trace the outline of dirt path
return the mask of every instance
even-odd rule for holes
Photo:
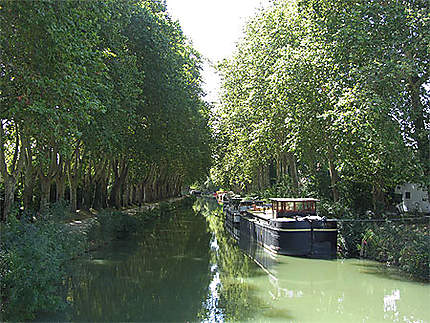
[[[73,230],[78,230],[86,234],[90,229],[93,225],[97,225],[98,223],[95,217],[98,212],[94,210],[92,210],[86,214],[84,219],[74,220],[65,225],[69,227]],[[166,203],[171,204],[186,198],[186,195],[181,197],[172,198],[165,200],[161,201],[152,203],[146,203],[139,207],[121,210],[120,211],[126,214],[133,216],[141,212],[147,211],[151,211],[159,207],[161,203]]]

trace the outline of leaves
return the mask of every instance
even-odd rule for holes
[[[245,36],[238,44],[233,57],[220,63],[219,69],[223,77],[221,106],[213,112],[213,126],[218,144],[217,156],[213,173],[220,185],[238,185],[243,188],[252,182],[256,182],[262,167],[276,168],[277,176],[271,175],[271,182],[281,179],[280,173],[287,173],[293,181],[294,175],[291,164],[286,172],[283,166],[283,153],[292,153],[296,156],[302,183],[315,176],[319,164],[325,166],[331,177],[331,187],[334,199],[341,187],[345,198],[354,185],[362,183],[387,191],[396,184],[408,181],[425,181],[428,176],[428,140],[417,134],[429,131],[428,114],[422,102],[428,102],[422,83],[412,91],[411,79],[428,82],[427,21],[423,3],[388,3],[382,7],[379,2],[314,1],[278,1],[252,18],[245,28]]]
[[[171,182],[190,182],[206,173],[210,162],[209,132],[204,112],[207,108],[201,98],[200,56],[189,44],[178,24],[170,19],[164,4],[148,0],[104,1],[16,1],[4,0],[0,17],[1,34],[0,39],[2,57],[0,74],[2,111],[0,117],[4,123],[17,123],[20,141],[18,151],[28,150],[32,158],[26,167],[36,167],[39,175],[55,177],[55,168],[66,162],[73,170],[75,166],[83,167],[74,175],[83,174],[83,168],[93,171],[92,165],[108,160],[124,160],[131,170],[128,174],[131,182],[142,181],[152,168],[161,169],[169,175]],[[8,163],[15,143],[13,137],[3,140]],[[27,179],[23,178],[24,187]]]

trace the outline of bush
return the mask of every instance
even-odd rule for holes
[[[418,279],[430,281],[430,277],[429,273],[430,237],[428,234],[430,227],[428,223],[420,223],[418,218],[418,223],[396,222],[387,221],[383,222],[342,222],[339,229],[339,249],[341,256],[353,257],[360,256],[370,259],[386,263],[388,265],[396,266],[413,277]]]
[[[430,280],[429,273],[429,258],[430,238],[428,234],[429,226],[424,224],[414,224],[400,223],[396,224],[388,222],[380,226],[374,225],[372,229],[372,234],[366,241],[366,250],[368,257],[398,267],[412,276],[418,278],[425,280]]]
[[[30,212],[24,212],[18,217],[14,214],[9,215],[7,223],[0,223],[0,293],[1,300],[0,321],[19,321],[33,319],[36,312],[58,311],[66,305],[65,298],[62,294],[64,280],[66,276],[65,265],[67,261],[76,257],[93,246],[98,246],[103,242],[123,237],[142,230],[149,219],[165,214],[174,207],[166,203],[153,210],[131,215],[117,211],[105,210],[99,213],[95,219],[89,219],[82,225],[78,226],[66,225],[72,219],[66,204],[54,204],[43,216]]]
[[[8,216],[8,222],[1,224],[1,245],[0,262],[2,311],[3,319],[8,320],[24,320],[33,318],[34,313],[40,311],[54,311],[62,308],[64,303],[60,293],[64,275],[64,265],[67,260],[77,255],[84,241],[83,235],[70,229],[63,225],[50,220],[51,215],[48,214],[42,221],[30,222],[28,217],[23,217],[20,221],[13,216]]]

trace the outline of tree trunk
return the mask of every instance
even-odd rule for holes
[[[65,199],[65,189],[66,185],[65,178],[64,176],[56,176],[55,180],[56,188],[56,201],[60,201]]]
[[[132,184],[130,184],[129,195],[129,201],[131,205],[136,205],[137,199],[137,190],[136,185]]]
[[[94,209],[98,210],[103,208],[103,194],[104,186],[103,188],[104,182],[104,180],[102,179],[96,179],[95,182],[95,187],[94,198],[92,206]]]
[[[91,208],[94,194],[93,186],[92,184],[90,185],[85,185],[83,188],[83,205],[85,209],[87,209]]]
[[[333,201],[335,202],[339,201],[340,196],[337,185],[338,185],[339,177],[334,161],[334,155],[331,149],[330,149],[328,153],[329,172],[330,176],[331,186],[333,197]]]
[[[118,209],[121,207],[121,203],[120,188],[119,180],[115,180],[110,193],[110,206],[112,206]]]
[[[47,211],[49,207],[50,196],[51,188],[51,180],[50,176],[39,175],[41,193],[40,200],[40,204],[39,208],[41,213],[43,213]]]
[[[22,142],[23,146],[24,164],[25,170],[24,174],[23,187],[23,199],[24,209],[27,210],[31,209],[33,206],[33,199],[35,182],[37,174],[34,166],[33,165],[33,155],[31,146],[27,138],[23,138]]]
[[[114,174],[114,183],[112,187],[111,196],[111,205],[118,209],[120,209],[122,205],[122,199],[121,201],[122,193],[122,188],[128,174],[128,163],[124,160],[119,161],[121,162],[115,161],[114,161],[112,166]]]
[[[129,195],[130,197],[130,185],[126,182],[128,181],[124,181],[124,182],[122,186],[123,190],[122,191],[122,204],[125,208],[126,207],[130,205]]]
[[[144,199],[144,185],[145,184],[141,183],[139,185],[138,183],[137,190],[137,204],[140,205],[143,203]]]
[[[94,192],[94,185],[93,181],[92,176],[87,174],[84,178],[84,184],[82,188],[83,202],[83,206],[85,209],[89,209],[92,205],[93,204]]]
[[[297,195],[299,191],[299,183],[297,167],[296,160],[294,153],[288,153],[287,157],[288,159],[290,173],[293,190],[294,194]]]
[[[14,203],[14,197],[16,185],[16,179],[14,176],[8,175],[4,180],[4,207],[2,217],[2,221],[6,221],[7,218],[11,211],[12,207]]]
[[[0,119],[0,173],[2,176],[4,181],[5,197],[4,206],[0,217],[2,221],[6,221],[9,214],[11,210],[13,204],[17,178],[22,168],[24,160],[24,151],[23,147],[22,140],[20,140],[20,134],[17,123],[14,124],[15,127],[14,150],[11,161],[9,162],[6,161],[6,155],[5,150],[9,143],[6,140],[5,132],[5,128],[7,121],[3,122],[3,119]]]
[[[35,177],[33,172],[26,172],[24,184],[23,194],[23,198],[24,210],[28,210],[32,208],[33,206],[33,198],[34,192],[33,194],[34,189]]]
[[[143,201],[141,202],[148,202],[148,189],[147,185],[149,184],[146,183],[144,184],[143,185],[143,191],[142,189]]]
[[[179,196],[181,192],[181,187],[180,180],[178,177],[175,182],[174,191],[175,196]]]
[[[110,162],[106,159],[100,166],[96,166],[95,172],[94,185],[94,197],[92,207],[98,210],[106,207],[107,205],[106,199],[107,195],[107,185],[109,174],[107,174],[108,167]]]
[[[77,192],[78,182],[77,177],[73,176],[72,175],[70,179],[69,177],[70,198],[70,211],[75,213],[78,207]]]

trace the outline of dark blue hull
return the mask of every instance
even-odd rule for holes
[[[240,225],[240,234],[264,246],[264,247],[277,254],[292,256],[300,256],[314,258],[332,259],[336,258],[337,246],[337,222],[334,220],[310,220],[308,219],[281,221],[272,220],[268,221],[263,221],[251,215],[251,213],[247,213],[241,216]]]

